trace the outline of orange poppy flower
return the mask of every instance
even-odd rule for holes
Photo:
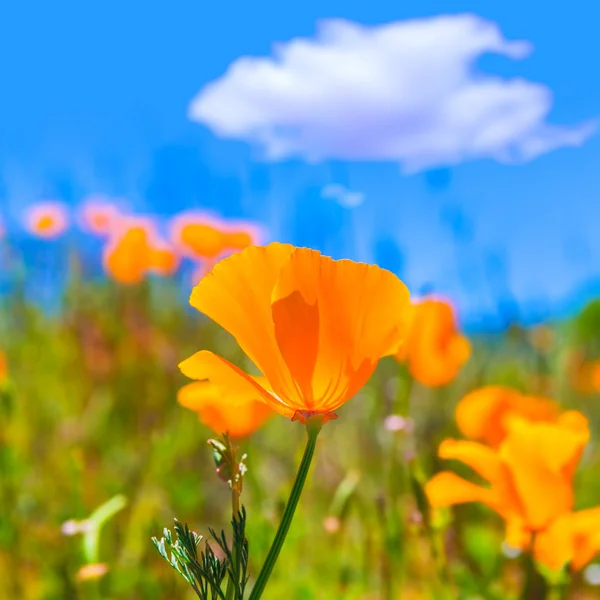
[[[115,206],[104,200],[92,198],[85,203],[81,209],[81,223],[84,230],[98,236],[109,236],[118,225],[121,215],[119,211]]]
[[[118,229],[104,249],[103,262],[105,271],[114,279],[120,283],[127,284],[135,284],[141,282],[150,271],[161,275],[169,275],[176,271],[179,263],[178,257],[173,250],[156,237],[152,223],[146,219],[123,219],[119,224]]]
[[[534,540],[534,552],[539,561],[554,570],[559,570],[568,562],[573,570],[580,570],[600,552],[600,507],[596,507],[566,514],[558,518],[545,530],[539,533]]]
[[[551,532],[556,520],[571,512],[573,505],[572,479],[583,450],[589,439],[588,423],[585,417],[577,411],[568,411],[559,416],[554,423],[533,422],[517,417],[510,420],[506,437],[497,450],[473,441],[444,440],[439,449],[441,458],[458,460],[469,466],[488,483],[490,487],[482,487],[465,480],[451,472],[443,472],[436,475],[426,484],[425,490],[432,507],[439,507],[468,502],[482,502],[495,511],[506,521],[507,544],[525,550],[531,547],[532,538]],[[536,545],[533,550],[538,560],[548,560]]]
[[[231,396],[256,398],[257,393],[275,411],[303,422],[312,415],[320,415],[323,421],[338,417],[333,412],[349,399],[367,382],[381,357],[396,353],[406,333],[409,293],[405,285],[393,274],[376,266],[345,260],[336,261],[313,250],[277,243],[250,247],[219,262],[193,290],[189,303],[230,332],[247,355],[266,377],[267,386],[260,383],[229,362],[209,351],[201,351],[180,364],[181,371],[192,379],[212,381],[221,388],[231,390]]]
[[[506,436],[508,424],[512,417],[519,416],[530,421],[554,421],[560,413],[560,409],[557,403],[548,398],[524,395],[512,388],[501,386],[485,386],[471,392],[462,398],[457,405],[455,415],[457,424],[462,434],[471,439],[481,441],[492,447],[497,447],[503,441]]]
[[[173,248],[166,243],[162,242],[156,242],[151,250],[149,261],[149,271],[161,276],[169,276],[174,274],[177,270],[179,268],[180,260],[178,255]]]
[[[568,362],[567,366],[570,383],[575,391],[582,395],[591,395],[600,393],[600,359],[591,360],[587,359],[581,351],[572,351],[568,357]]]
[[[396,355],[396,359],[400,362],[407,362],[412,377],[423,385],[430,387],[438,387],[450,383],[457,375],[470,356],[471,348],[468,339],[458,331],[453,308],[448,302],[438,299],[427,299],[414,304],[414,312],[407,342]]]
[[[262,399],[258,393],[253,397],[228,397],[229,390],[223,389],[208,381],[200,381],[188,384],[182,387],[177,394],[177,400],[183,406],[196,412],[200,420],[217,434],[228,432],[232,438],[240,438],[248,436],[263,425],[265,421],[274,415],[273,411]]]
[[[6,358],[6,355],[0,349],[0,383],[2,383],[6,381],[8,377],[8,362]]]
[[[63,205],[56,202],[45,202],[33,206],[26,212],[25,219],[25,224],[26,228],[31,234],[44,239],[53,239],[60,236],[66,231],[69,222],[67,208]]]
[[[596,360],[591,363],[590,370],[590,377],[593,389],[598,393],[600,393],[600,360]]]
[[[211,262],[223,256],[226,252],[242,250],[247,247],[258,243],[259,233],[255,226],[244,222],[225,222],[207,214],[195,212],[187,212],[176,216],[171,223],[171,239],[180,252],[193,259],[206,260]]]

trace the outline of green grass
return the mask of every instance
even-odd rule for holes
[[[10,377],[0,397],[0,599],[15,600],[113,599],[182,600],[195,597],[182,579],[162,560],[150,540],[177,518],[202,535],[229,525],[229,488],[216,477],[207,439],[214,435],[175,402],[176,391],[185,381],[176,364],[200,348],[212,349],[243,366],[245,360],[230,336],[186,306],[172,286],[162,283],[129,288],[75,281],[68,291],[62,310],[53,316],[25,302],[18,290],[4,298],[0,314],[0,345],[8,357]],[[414,436],[386,431],[382,423],[400,402],[402,370],[392,359],[384,359],[367,387],[339,411],[339,420],[327,423],[319,437],[315,461],[295,518],[264,598],[276,600],[346,599],[351,600],[516,598],[523,572],[520,559],[507,559],[500,551],[503,532],[499,518],[480,506],[465,506],[448,512],[449,525],[443,541],[441,530],[427,531],[426,507],[418,502],[406,468],[427,478],[441,466],[435,454],[439,441],[455,431],[452,408],[465,392],[483,383],[507,383],[534,392],[538,374],[551,374],[551,391],[563,405],[580,409],[591,419],[592,437],[577,482],[578,506],[600,505],[599,452],[600,398],[581,398],[571,391],[565,378],[564,355],[582,328],[579,321],[559,325],[555,350],[544,357],[530,345],[525,331],[475,338],[473,358],[453,385],[436,391],[413,385],[410,404],[416,427]],[[278,416],[240,446],[249,456],[242,502],[247,507],[251,575],[255,578],[267,553],[303,451],[305,433],[302,426]],[[86,562],[82,535],[66,536],[60,531],[64,521],[86,519],[96,508],[121,493],[128,504],[102,526],[97,560],[108,565],[108,573],[97,581],[78,582],[77,573]],[[578,575],[574,587],[596,597]]]

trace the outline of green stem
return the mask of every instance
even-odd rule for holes
[[[318,434],[322,426],[322,422],[309,419],[307,423],[307,432],[308,438],[304,453],[293,487],[276,534],[268,554],[248,600],[258,600],[262,595],[269,579],[282,547],[290,527],[313,457]]]
[[[233,577],[229,577],[226,590],[226,600],[234,600],[236,597],[236,591],[238,587],[240,570],[239,559],[235,544],[232,550],[232,565],[231,565]],[[237,485],[233,484],[231,489],[232,499],[232,513],[233,519],[237,521],[240,510],[240,489]]]
[[[536,568],[534,559],[528,552],[524,557],[525,567],[525,581],[521,596],[521,600],[547,600],[549,590],[548,585],[543,577]]]

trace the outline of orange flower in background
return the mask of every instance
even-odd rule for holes
[[[568,357],[567,369],[570,383],[574,390],[581,395],[589,395],[600,394],[600,359],[590,360],[585,358],[584,354],[580,351],[572,351]]]
[[[8,379],[8,362],[6,356],[2,350],[0,350],[0,384],[4,382]]]
[[[180,262],[179,256],[174,249],[164,242],[156,242],[151,249],[149,260],[149,272],[151,272],[164,277],[172,275],[178,270]]]
[[[182,387],[177,394],[177,400],[183,406],[197,413],[199,420],[218,434],[228,432],[232,438],[241,438],[249,435],[259,428],[271,417],[275,414],[258,393],[253,396],[231,396],[231,390],[223,389],[208,381],[200,381],[188,384]],[[258,381],[265,378],[257,378]]]
[[[228,252],[242,250],[247,247],[258,243],[259,237],[258,229],[254,225],[243,222],[226,222],[204,213],[188,212],[176,216],[171,223],[171,239],[180,252],[193,259],[212,262]]]
[[[572,485],[573,476],[589,436],[587,419],[578,411],[567,411],[558,417],[554,423],[532,422],[517,416],[509,421],[505,438],[497,450],[473,441],[444,440],[439,449],[440,458],[459,460],[470,467],[488,483],[488,488],[476,485],[450,472],[442,472],[434,476],[424,487],[430,503],[434,507],[443,507],[466,502],[481,502],[493,509],[505,520],[507,541],[510,546],[525,550],[530,549],[535,535],[534,553],[537,559],[552,567],[559,559],[560,547],[553,550],[544,542],[544,536],[556,535],[555,529],[560,519],[571,513],[574,499]]]
[[[151,272],[161,275],[170,275],[177,270],[179,263],[178,257],[170,247],[156,237],[151,221],[144,219],[127,219],[120,222],[118,232],[114,234],[105,248],[103,258],[104,267],[107,274],[120,283],[129,285],[139,283]]]
[[[447,301],[436,299],[427,299],[413,305],[414,312],[407,342],[396,355],[398,362],[406,362],[413,378],[423,385],[430,387],[437,387],[445,385],[453,381],[462,367],[467,361],[470,355],[471,347],[467,338],[459,332],[452,306]]]
[[[53,239],[63,234],[66,230],[69,223],[68,212],[66,208],[63,204],[55,202],[44,202],[33,206],[28,209],[25,216],[25,227],[31,234],[37,237],[47,239]]]
[[[395,275],[376,266],[345,260],[336,261],[313,250],[273,242],[267,246],[253,246],[223,260],[193,289],[190,304],[211,318],[232,334],[246,354],[267,378],[261,383],[224,359],[209,351],[200,351],[179,365],[183,373],[193,379],[210,381],[223,389],[229,389],[232,397],[256,397],[257,393],[275,411],[303,422],[312,415],[322,415],[323,422],[336,417],[334,411],[357,393],[370,377],[381,357],[395,354],[405,338],[410,303],[408,289]]]
[[[591,364],[590,373],[591,382],[594,389],[597,393],[600,393],[600,360],[596,360]]]
[[[555,421],[561,412],[558,404],[549,398],[525,395],[511,388],[503,386],[485,386],[471,392],[462,398],[457,405],[455,415],[457,424],[462,434],[471,439],[481,441],[492,447],[497,447],[506,437],[508,425],[511,418],[518,416],[529,421]]]
[[[105,200],[93,198],[85,202],[81,209],[80,216],[83,229],[88,232],[98,236],[109,236],[118,225],[121,215],[117,207]]]
[[[544,531],[538,535],[534,541],[534,553],[538,560],[553,570],[558,570],[568,563],[573,570],[580,570],[600,552],[600,507],[595,507],[566,514],[560,517],[555,521]]]

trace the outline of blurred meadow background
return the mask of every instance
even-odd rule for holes
[[[456,471],[471,482],[482,478],[437,454],[444,439],[471,439],[502,453],[504,438],[490,439],[507,414],[553,424],[562,410],[587,417],[590,435],[568,487],[567,512],[600,506],[600,140],[600,80],[592,74],[600,46],[596,30],[600,9],[590,0],[559,4],[450,0],[397,4],[388,2],[212,3],[72,2],[9,2],[0,7],[0,557],[0,600],[192,599],[195,593],[161,558],[150,540],[177,518],[202,534],[229,526],[230,490],[217,476],[208,440],[227,425],[248,461],[242,500],[247,510],[251,584],[261,566],[281,516],[303,450],[304,428],[277,414],[235,419],[196,399],[177,363],[206,348],[245,368],[249,363],[231,335],[188,305],[191,290],[218,261],[249,246],[277,241],[313,248],[329,256],[379,264],[404,280],[420,310],[403,354],[383,359],[368,384],[325,427],[298,511],[264,597],[273,600],[561,599],[590,600],[600,596],[600,514],[567,539],[585,557],[560,571],[547,555],[535,554],[547,583],[532,582],[531,550],[506,536],[503,517],[477,501],[448,507],[426,485],[439,471]],[[545,511],[553,490],[527,475],[540,510]],[[462,421],[455,409],[466,396],[478,405]],[[517,465],[528,464],[535,448],[518,455]],[[556,551],[569,545],[559,535],[550,545]]]

